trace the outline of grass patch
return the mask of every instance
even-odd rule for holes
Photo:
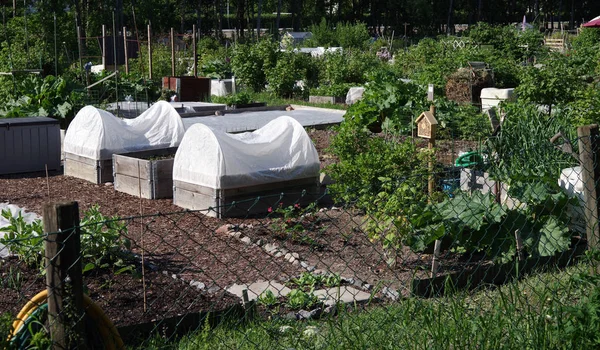
[[[158,337],[143,346],[148,348],[207,349],[382,349],[545,349],[598,348],[600,341],[597,331],[599,325],[600,305],[599,277],[586,274],[588,265],[582,264],[557,272],[545,273],[529,277],[515,283],[471,293],[457,293],[451,297],[436,299],[408,299],[390,305],[370,307],[362,311],[341,311],[339,315],[325,320],[302,322],[283,320],[256,321],[245,324],[231,322],[212,329],[206,324],[201,330],[174,343],[167,343]]]

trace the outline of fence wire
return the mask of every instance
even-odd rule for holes
[[[498,179],[489,177],[484,163],[478,169],[456,168],[417,175],[418,181],[401,177],[378,188],[387,198],[367,206],[351,199],[357,188],[338,194],[321,186],[320,191],[275,191],[248,199],[228,202],[222,207],[115,218],[103,217],[97,208],[85,212],[79,227],[48,234],[15,219],[8,228],[15,233],[2,239],[4,257],[0,259],[2,328],[0,347],[50,347],[60,341],[72,348],[180,348],[184,349],[305,348],[595,348],[598,310],[597,237],[587,236],[598,228],[598,207],[590,208],[585,196],[592,192],[585,163],[568,169],[552,182],[533,176]],[[60,283],[46,292],[48,271],[65,259],[63,242],[79,237],[80,250],[59,276]],[[58,240],[60,244],[55,256],[47,256],[43,247]],[[76,293],[76,283],[76,269],[83,275],[83,294]],[[56,311],[50,306],[56,295],[63,296]],[[435,180],[435,193],[426,192],[429,179]],[[402,190],[404,184],[416,185],[413,192]],[[414,208],[403,203],[419,203]],[[559,159],[557,167],[566,165]]]

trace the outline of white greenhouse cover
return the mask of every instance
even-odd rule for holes
[[[67,129],[64,141],[64,152],[70,153],[84,157],[99,160],[110,159],[114,154],[161,148],[175,147],[179,145],[185,132],[183,123],[178,113],[168,102],[159,101],[139,116],[133,119],[121,119],[106,111],[98,109],[92,106],[86,106],[79,111]]]
[[[255,131],[238,134],[231,134],[200,124],[192,125],[187,131],[179,147],[174,160],[173,180],[189,183],[216,189],[228,189],[318,176],[320,169],[318,154],[310,138],[300,123],[288,116],[281,116]]]

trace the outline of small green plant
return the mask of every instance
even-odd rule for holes
[[[264,306],[268,308],[272,308],[279,304],[279,300],[271,290],[266,290],[258,297],[257,301],[259,304]]]
[[[292,280],[292,282],[301,288],[307,288],[312,289],[318,286],[322,281],[322,276],[313,274],[309,272],[303,272],[299,278],[296,278]]]
[[[312,290],[310,292],[306,292],[300,289],[293,289],[286,297],[286,305],[290,308],[296,310],[298,309],[309,308],[313,306],[319,302],[318,298],[314,294]]]
[[[2,228],[0,228],[0,232],[5,232],[6,234],[0,238],[0,243],[6,246],[10,252],[19,256],[19,258],[29,266],[39,266],[42,259],[43,239],[43,230],[41,220],[36,220],[31,223],[27,223],[23,217],[20,210],[15,218],[10,210],[6,209],[1,212],[2,217],[9,221],[9,225]]]
[[[6,312],[0,313],[0,349],[10,349],[7,335],[11,332],[12,327],[13,317],[10,313]]]
[[[84,273],[96,269],[116,268],[115,274],[134,270],[134,266],[131,262],[134,256],[129,252],[131,242],[126,238],[127,230],[126,224],[115,217],[111,218],[106,217],[100,213],[99,206],[95,205],[85,212],[80,224],[81,236],[81,254]],[[2,216],[10,221],[10,225],[0,229],[0,230],[7,233],[0,239],[0,243],[6,246],[10,252],[16,255],[29,266],[42,268],[41,264],[44,250],[43,241],[44,237],[41,220],[36,220],[31,223],[26,223],[20,212],[15,218],[9,210],[2,210]]]

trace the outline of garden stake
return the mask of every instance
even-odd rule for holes
[[[440,239],[435,241],[432,263],[431,278],[435,278],[436,277],[439,266],[439,256],[441,248],[441,243]]]
[[[138,159],[138,185],[140,204],[140,225],[141,233],[140,231],[141,249],[141,260],[142,276],[143,298],[143,309],[145,313],[147,310],[146,285],[145,284],[145,270],[144,247],[144,242],[143,237],[144,235],[143,218],[142,219],[143,213],[142,199],[141,190],[141,178],[140,163]]]
[[[520,235],[519,229],[517,229],[516,231],[515,229],[516,248],[518,256],[518,260],[521,261],[523,261],[524,257],[523,252],[523,243],[522,239]]]
[[[46,177],[47,187],[47,195],[50,196],[49,178],[49,177],[47,164],[45,164]]]

